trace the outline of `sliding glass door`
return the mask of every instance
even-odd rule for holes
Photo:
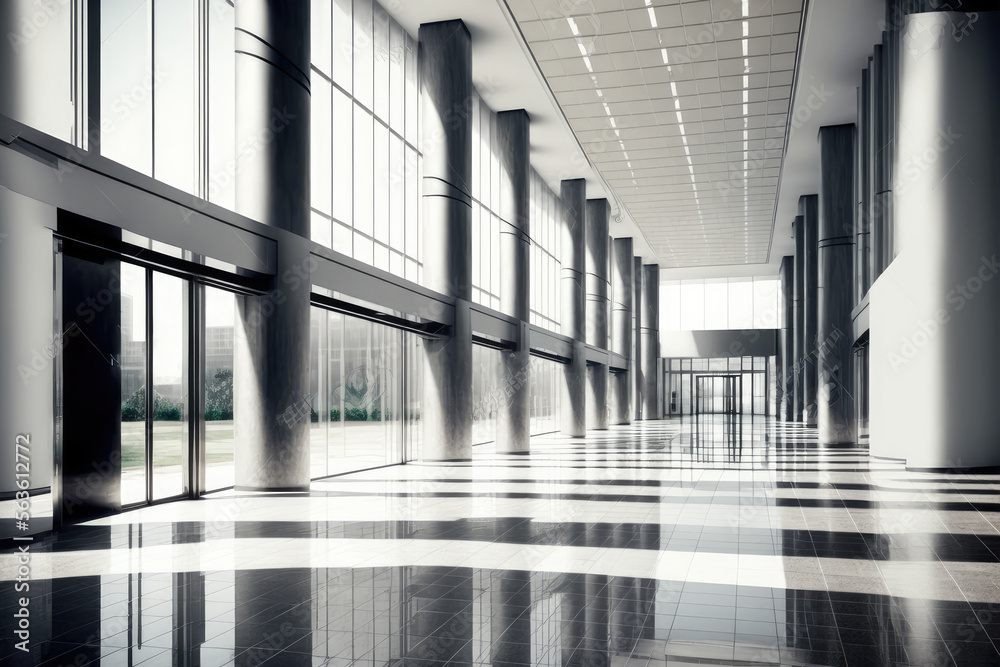
[[[209,492],[233,486],[235,481],[234,398],[234,383],[236,372],[234,361],[235,325],[237,299],[242,298],[231,292],[205,286],[204,291],[204,357],[202,374],[205,388],[204,399],[204,490]]]
[[[121,437],[122,469],[121,498],[124,506],[181,496],[188,492],[190,437],[189,410],[189,348],[191,284],[188,280],[123,262],[121,273],[122,304],[121,313],[122,350],[122,433]]]

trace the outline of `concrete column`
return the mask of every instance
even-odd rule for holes
[[[629,370],[611,375],[610,382],[609,403],[611,409],[610,424],[629,424],[632,420],[632,395],[635,360],[631,358],[633,345],[633,287],[634,279],[633,258],[634,246],[632,237],[614,239],[612,246],[613,296],[612,303],[612,351],[629,359]]]
[[[852,357],[852,332],[854,240],[853,229],[855,206],[853,199],[855,125],[824,126],[820,130],[821,168],[821,189],[819,197],[819,284],[817,341],[818,359],[817,423],[820,444],[856,443],[856,423],[854,417]]]
[[[473,94],[471,40],[470,33],[462,21],[453,20],[421,25],[419,31],[419,59],[421,86],[421,120],[423,136],[439,138],[424,145],[423,174],[423,256],[434,260],[424,263],[424,285],[455,300],[455,320],[448,338],[424,341],[424,389],[421,421],[424,461],[470,460],[472,450],[472,412],[471,245],[471,160],[472,128],[468,112]]]
[[[634,339],[633,350],[633,421],[642,419],[643,376],[641,363],[642,359],[642,288],[643,278],[642,261],[640,257],[633,257],[633,283],[632,287],[633,303],[633,335]]]
[[[53,456],[53,363],[70,337],[53,338],[53,259],[52,230],[56,225],[57,212],[55,208],[0,187],[0,314],[0,425],[0,454],[0,493],[10,497],[18,490],[16,471],[17,443],[30,447],[29,491],[36,493],[52,484]],[[29,526],[41,528],[40,498],[36,497]],[[9,526],[0,525],[0,539],[12,536],[3,534],[8,526],[13,534],[26,534],[13,530],[12,518]]]
[[[794,375],[793,370],[794,358],[794,328],[795,322],[794,299],[794,257],[787,256],[782,259],[780,270],[780,287],[782,291],[783,305],[783,316],[781,334],[781,354],[782,358],[779,377],[780,393],[779,407],[781,419],[785,421],[792,421],[794,413]]]
[[[996,186],[1000,152],[1000,128],[995,117],[1000,100],[995,74],[1000,68],[1000,15],[982,10],[973,24],[964,12],[927,12],[905,17],[906,49],[900,49],[899,92],[899,132],[895,148],[896,256],[870,288],[870,443],[872,454],[903,459],[912,468],[956,469],[1000,466],[1000,421],[996,418],[1000,397],[1000,244],[1000,190]]]
[[[587,200],[586,207],[586,272],[586,313],[586,343],[607,350],[609,337],[608,309],[610,288],[608,271],[609,263],[609,241],[610,205],[606,199]],[[607,430],[609,421],[608,400],[609,368],[606,364],[594,364],[587,367],[586,417],[588,429]]]
[[[582,438],[586,433],[586,392],[587,378],[586,355],[586,304],[585,281],[586,257],[586,181],[582,179],[561,181],[561,194],[563,221],[561,232],[562,261],[561,272],[562,305],[561,322],[562,333],[574,340],[571,363],[564,367],[565,377],[561,407],[562,417],[562,434]]]
[[[855,302],[860,303],[870,287],[870,229],[869,208],[870,196],[868,187],[870,164],[867,154],[868,148],[871,142],[870,119],[868,115],[869,99],[869,70],[866,66],[862,73],[862,83],[857,89],[858,149],[856,153],[856,172],[855,199],[857,210],[855,218],[857,225],[855,232],[856,253],[855,264]]]
[[[818,195],[808,195],[799,198],[799,215],[802,219],[804,250],[804,290],[802,295],[804,307],[802,365],[803,399],[803,422],[810,426],[817,426],[817,410],[816,406],[818,382],[817,360],[818,356],[817,340],[818,312]]]
[[[528,115],[523,109],[497,113],[497,139],[501,176],[500,202],[501,238],[500,258],[505,264],[500,273],[502,282],[500,293],[501,311],[522,321],[516,349],[501,354],[501,363],[510,388],[513,392],[501,406],[498,414],[496,448],[497,453],[525,453],[529,451],[530,429],[530,344],[527,324],[530,319],[530,162],[530,123]]]
[[[657,389],[658,384],[657,371],[659,354],[659,265],[649,264],[643,266],[642,314],[642,339],[641,364],[643,379],[643,419],[662,419],[662,408]]]
[[[303,406],[308,406],[310,296],[308,240],[310,235],[310,81],[310,1],[292,0],[287,3],[250,0],[238,3],[236,11],[236,112],[235,125],[237,144],[270,133],[280,140],[257,142],[258,148],[238,156],[235,183],[237,212],[265,224],[283,229],[296,235],[278,244],[276,276],[269,295],[241,298],[234,350],[235,376],[240,379],[234,385],[236,456],[236,487],[241,489],[272,490],[307,489],[309,485],[309,420],[301,418]]]
[[[805,320],[804,287],[804,260],[805,250],[803,224],[802,217],[797,215],[793,226],[795,243],[793,287],[793,311],[794,315],[792,369],[794,390],[793,395],[793,408],[791,421],[802,422],[804,410],[804,387],[803,374],[805,342],[804,329]]]

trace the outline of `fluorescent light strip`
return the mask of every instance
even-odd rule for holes
[[[658,27],[654,8],[649,7],[647,9],[651,26],[654,29]]]
[[[568,17],[567,20],[568,23],[573,35],[578,37],[580,34],[578,27],[575,21],[572,17]]]

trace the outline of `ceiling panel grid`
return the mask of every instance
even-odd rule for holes
[[[664,268],[763,263],[767,258],[799,37],[802,0],[506,0],[537,61],[583,147],[652,245]]]

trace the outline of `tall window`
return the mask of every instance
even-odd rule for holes
[[[558,331],[560,318],[560,237],[559,229],[561,214],[561,203],[558,196],[533,169],[531,176],[530,230],[532,240],[531,251],[531,322],[549,330]]]
[[[500,268],[502,260],[500,256],[500,165],[496,142],[496,115],[478,95],[473,94],[471,118],[472,126],[472,270],[473,302],[499,310],[500,296]]]
[[[663,282],[660,286],[660,331],[672,331],[742,329],[770,329],[781,327],[778,279],[767,277],[745,278],[698,279]]]
[[[418,214],[420,153],[417,147],[419,95],[416,41],[375,1],[361,0],[314,0],[312,4],[312,117],[311,142],[312,240],[366,263],[413,281],[418,281],[420,263]]]
[[[104,0],[101,4],[101,151],[104,156],[189,193],[201,195],[199,141],[200,117],[198,103],[201,76],[196,66],[199,25],[196,0],[173,0],[169,3],[146,0]]]

